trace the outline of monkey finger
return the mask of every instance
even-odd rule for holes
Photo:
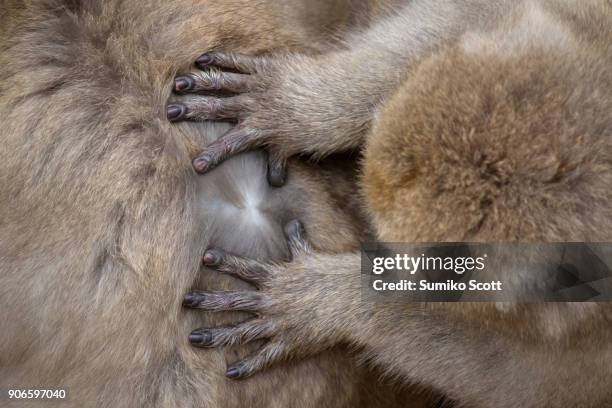
[[[300,220],[293,220],[286,224],[284,228],[284,232],[289,244],[290,251],[292,255],[292,260],[304,253],[310,251],[310,247],[306,239],[306,235],[304,227]]]
[[[221,272],[227,273],[256,286],[260,287],[268,280],[270,273],[265,265],[257,261],[231,255],[221,249],[213,248],[207,250],[203,257],[203,261],[204,265],[214,267]]]
[[[233,379],[242,379],[247,378],[277,362],[281,361],[286,355],[286,347],[280,342],[268,342],[253,355],[228,367],[226,374],[227,377]]]
[[[227,120],[229,119],[238,120],[243,118],[251,112],[253,104],[253,99],[245,95],[238,95],[238,96],[222,98],[201,96],[202,97],[188,97],[180,103],[175,103],[168,105],[168,116],[170,121],[189,120],[201,121],[214,120]],[[176,111],[177,113],[173,116],[170,114]]]
[[[174,91],[181,93],[198,93],[210,91],[218,91],[236,93],[243,93],[249,91],[255,83],[255,79],[249,75],[221,71],[214,68],[203,71],[195,72],[189,74],[177,76],[175,79]]]
[[[261,339],[272,337],[276,331],[276,327],[271,322],[267,322],[260,319],[251,319],[237,325],[212,328],[203,328],[195,330],[189,335],[189,340],[191,344],[197,347],[207,348],[238,345]]]
[[[192,163],[195,169],[199,173],[204,173],[212,169],[225,160],[234,155],[260,146],[261,145],[260,134],[258,130],[243,125],[239,125],[230,130],[209,145],[194,159]]]
[[[268,168],[267,179],[269,184],[273,187],[281,187],[285,184],[286,178],[286,161],[285,157],[274,151],[270,150],[268,153]]]
[[[205,69],[212,66],[233,70],[238,72],[252,74],[257,73],[259,68],[265,59],[258,57],[253,57],[240,54],[221,52],[207,52],[199,57],[196,61],[196,65],[201,69]]]
[[[253,291],[241,291],[211,292],[195,291],[185,295],[183,302],[183,306],[190,308],[202,309],[210,311],[244,311],[256,313],[263,311],[265,303],[263,295],[259,292]]]

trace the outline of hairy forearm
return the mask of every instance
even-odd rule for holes
[[[450,43],[469,28],[484,26],[498,14],[505,12],[504,7],[493,7],[482,1],[413,1],[395,15],[374,25],[371,29],[354,35],[346,41],[346,48],[318,57],[291,57],[281,60],[278,70],[282,76],[275,110],[288,112],[279,125],[285,134],[300,134],[290,143],[291,154],[306,153],[320,157],[339,150],[357,148],[362,145],[378,108],[396,89],[416,64],[436,49]]]
[[[168,105],[168,118],[173,121],[184,120],[235,120],[237,125],[203,150],[194,161],[195,170],[202,173],[208,171],[235,154],[258,147],[266,147],[271,154],[271,168],[281,167],[286,158],[298,154],[307,154],[319,158],[334,152],[362,147],[379,106],[394,92],[419,62],[440,47],[450,44],[468,29],[477,31],[494,25],[498,15],[504,15],[516,1],[505,0],[491,4],[485,0],[454,1],[450,0],[414,0],[393,16],[381,21],[368,30],[354,35],[347,40],[344,47],[320,56],[292,54],[273,58],[247,56],[221,52],[206,53],[197,60],[199,70],[177,77],[174,90],[185,95],[181,102]],[[204,95],[208,92],[223,92],[236,96],[220,98],[216,95]]]

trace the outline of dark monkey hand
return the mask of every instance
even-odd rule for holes
[[[283,133],[283,126],[276,126],[279,122],[288,120],[285,108],[279,97],[281,91],[276,89],[278,80],[272,59],[264,57],[252,57],[229,53],[211,52],[203,55],[195,62],[199,70],[177,76],[175,80],[175,92],[182,96],[167,106],[167,118],[172,121],[188,120],[201,121],[230,121],[236,125],[203,150],[193,161],[194,168],[200,173],[205,173],[235,154],[265,146],[269,154],[269,180],[271,185],[278,186],[284,184],[285,174],[284,166],[287,157],[296,153],[289,149],[292,143]]]
[[[210,328],[201,328],[193,331],[188,338],[194,346],[202,348],[238,345],[261,339],[268,340],[259,350],[244,360],[230,365],[225,374],[230,378],[246,378],[276,362],[293,358],[302,358],[319,352],[334,345],[333,339],[340,337],[333,331],[333,325],[325,324],[322,310],[327,299],[321,299],[319,293],[329,292],[315,290],[325,279],[313,271],[309,261],[312,255],[305,240],[301,223],[293,220],[285,229],[293,259],[292,263],[266,264],[233,256],[220,249],[211,249],[206,252],[203,259],[204,264],[248,282],[258,289],[253,291],[211,292],[195,291],[185,295],[183,306],[211,311],[244,311],[253,313],[254,317],[236,325]]]

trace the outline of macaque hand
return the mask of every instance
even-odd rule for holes
[[[273,58],[260,56],[252,57],[238,54],[219,52],[208,52],[198,58],[196,62],[197,70],[176,76],[174,90],[179,96],[167,106],[167,118],[174,122],[183,120],[202,121],[228,121],[234,123],[234,127],[210,144],[193,159],[194,169],[200,173],[205,173],[235,154],[261,147],[265,147],[269,154],[269,183],[274,186],[281,186],[285,179],[285,164],[287,157],[296,153],[290,151],[292,143],[278,122],[290,120],[282,112],[289,111],[278,84],[281,80]]]
[[[205,348],[238,345],[261,339],[268,340],[260,349],[246,359],[232,364],[227,368],[226,376],[235,379],[247,378],[277,362],[294,358],[303,358],[321,351],[334,345],[334,335],[330,327],[321,320],[320,306],[325,305],[325,299],[319,299],[315,280],[317,274],[312,272],[301,260],[309,257],[310,249],[305,241],[302,226],[299,221],[292,221],[285,229],[293,258],[292,262],[277,264],[266,264],[233,256],[220,249],[208,249],[203,258],[204,264],[248,282],[258,289],[253,291],[211,292],[194,291],[186,295],[183,302],[183,306],[210,311],[244,311],[253,313],[254,317],[233,326],[196,329],[190,334],[189,339],[193,346]]]

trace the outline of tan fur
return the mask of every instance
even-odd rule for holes
[[[321,57],[282,56],[258,73],[262,86],[248,95],[259,103],[239,126],[251,130],[252,143],[288,156],[299,153],[321,157],[345,148],[364,148],[362,187],[365,205],[381,241],[530,241],[611,241],[612,231],[612,3],[603,0],[481,1],[414,0],[387,19],[348,40],[345,48]],[[260,313],[260,324],[270,327],[270,344],[238,367],[247,376],[279,360],[312,355],[342,341],[365,347],[365,356],[404,380],[434,386],[468,407],[612,407],[612,311],[608,303],[508,304],[430,304],[369,302],[361,297],[360,253],[324,254],[302,243],[293,246],[293,263],[258,265],[261,290],[255,300],[241,293],[226,295],[250,299],[250,310]],[[206,303],[205,293],[202,309],[232,310]],[[514,278],[535,279],[529,270]],[[233,274],[249,275],[237,267]]]
[[[606,226],[612,215],[608,185],[612,181],[607,154],[612,145],[605,132],[612,127],[612,121],[607,113],[612,106],[612,98],[607,90],[612,82],[608,68],[609,60],[600,54],[572,49],[568,55],[555,50],[545,51],[536,48],[516,57],[500,53],[471,56],[460,49],[450,49],[424,62],[385,108],[368,143],[363,180],[369,202],[378,226],[381,239],[391,241],[487,240],[492,241],[607,241],[611,236]],[[410,216],[404,215],[409,202]],[[406,220],[400,229],[397,220]]]
[[[361,221],[335,204],[331,192],[338,175],[319,176],[316,169],[299,164],[292,166],[288,187],[276,191],[265,186],[265,163],[260,153],[243,156],[203,181],[188,165],[197,147],[221,134],[223,125],[172,126],[165,120],[165,106],[175,71],[186,68],[203,49],[232,48],[253,54],[278,49],[293,49],[308,53],[319,52],[335,28],[352,19],[340,2],[323,2],[311,9],[307,2],[275,1],[35,1],[2,1],[0,21],[0,114],[2,118],[0,160],[0,368],[0,387],[69,387],[70,401],[54,405],[78,407],[318,407],[389,406],[409,398],[393,384],[377,384],[376,376],[346,357],[346,351],[334,351],[298,364],[288,364],[251,381],[235,385],[222,376],[226,363],[243,352],[232,348],[219,351],[196,350],[187,343],[188,332],[200,326],[235,321],[237,316],[199,314],[180,308],[183,295],[192,287],[221,289],[241,286],[237,281],[200,270],[200,255],[213,239],[246,256],[279,259],[288,256],[280,226],[295,215],[307,220],[319,248],[330,251],[355,250]],[[258,196],[257,206],[251,208],[250,193]],[[320,22],[318,29],[305,23]]]
[[[585,5],[584,14],[572,12],[572,2],[526,3],[525,7],[517,7],[511,19],[489,33],[466,33],[456,45],[451,45],[421,62],[381,111],[366,145],[363,178],[364,195],[381,241],[469,241],[498,242],[611,241],[612,199],[609,186],[612,181],[612,115],[612,76],[609,68],[612,56],[610,28],[612,16],[610,5],[594,2]],[[482,333],[492,329],[501,336],[468,357],[486,364],[498,372],[482,369],[472,378],[473,390],[451,390],[457,381],[450,381],[446,390],[461,401],[491,406],[608,406],[611,397],[604,378],[608,377],[611,352],[610,311],[606,304],[596,305],[558,305],[522,306],[505,313],[490,305],[437,305],[432,309],[454,317],[473,333],[465,338],[477,344]],[[532,369],[545,380],[520,385],[522,396],[515,395],[510,384],[515,376],[529,377]],[[486,352],[497,348],[501,340],[507,361],[516,365],[516,371],[510,370]],[[487,396],[486,385],[475,379],[488,377],[499,398]],[[411,363],[408,372],[419,377],[420,369]],[[529,355],[531,369],[524,366],[523,355]],[[465,353],[461,346],[446,352]],[[589,377],[588,384],[580,384],[581,377]],[[602,29],[591,32],[592,23]],[[448,342],[459,335],[449,333]],[[537,28],[539,35],[527,31]]]

